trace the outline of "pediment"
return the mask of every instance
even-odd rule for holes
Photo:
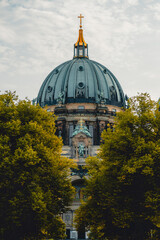
[[[85,134],[86,133],[81,132],[77,133],[74,137],[73,135],[72,139],[77,138],[84,138],[82,139],[91,138],[89,137]]]

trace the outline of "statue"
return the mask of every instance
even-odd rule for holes
[[[32,101],[32,105],[36,105],[37,99],[38,98],[34,98]]]
[[[116,90],[114,86],[111,86],[110,88],[110,92],[111,100],[114,100],[112,101],[116,100]]]
[[[64,95],[64,91],[60,92],[59,92],[58,96],[57,101],[58,104],[62,104],[63,103]]]
[[[84,147],[81,143],[79,146],[78,152],[80,157],[84,157]]]
[[[102,92],[99,92],[99,103],[102,104],[106,104],[106,99],[104,97],[104,91],[100,91]]]

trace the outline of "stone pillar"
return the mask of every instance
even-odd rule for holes
[[[66,137],[65,135],[66,144],[64,145],[69,145],[69,124],[70,123],[66,122]]]
[[[85,156],[87,159],[87,147],[85,145]]]
[[[78,160],[78,147],[76,145],[76,157]]]
[[[92,146],[93,144],[93,125],[89,125],[89,131],[91,135],[92,139]]]
[[[71,147],[71,141],[72,139],[71,138],[73,133],[73,129],[74,129],[73,123],[70,123],[69,126],[69,144]]]

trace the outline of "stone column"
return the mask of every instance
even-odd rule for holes
[[[73,129],[74,129],[73,123],[70,123],[69,126],[69,144],[71,147],[71,141],[72,139],[71,138],[73,133]]]
[[[92,146],[93,144],[93,125],[89,125],[89,131],[91,135],[92,139]]]

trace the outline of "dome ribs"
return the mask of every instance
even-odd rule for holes
[[[71,60],[66,62],[65,62],[54,69],[46,78],[43,83],[41,87],[37,98],[37,102],[43,107],[45,105],[56,105],[60,94],[61,95],[63,104],[66,103],[81,103],[79,102],[88,103],[100,103],[102,100],[107,104],[120,107],[125,107],[125,103],[124,94],[120,84],[116,78],[111,71],[101,64],[95,61],[91,60],[87,58],[75,58]]]

